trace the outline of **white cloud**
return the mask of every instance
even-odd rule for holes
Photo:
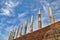
[[[16,2],[14,3],[13,1],[9,1],[5,3],[6,6],[11,8],[16,7],[19,3],[20,2]]]
[[[18,18],[20,18],[26,16],[27,12],[22,13],[18,14]]]
[[[11,14],[10,11],[11,10],[5,9],[1,8],[3,9],[1,9],[3,13],[1,14],[9,16]]]
[[[4,7],[0,9],[0,10],[2,13],[0,15],[11,16],[12,13],[14,13],[13,8],[14,10],[14,7],[18,6],[19,2],[15,2],[10,0],[11,1],[6,1]]]
[[[34,8],[33,10],[32,8],[32,12],[37,11],[37,8]]]

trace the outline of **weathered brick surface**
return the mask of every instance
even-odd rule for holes
[[[14,39],[15,40],[42,40],[43,39],[46,32],[51,29],[55,26],[59,26],[58,25],[60,26],[60,21],[58,22],[57,22],[46,27],[38,30],[31,33],[29,33],[21,37]]]

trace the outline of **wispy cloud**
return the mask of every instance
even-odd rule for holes
[[[25,12],[24,14],[20,14],[17,16],[21,17],[25,16]]]
[[[11,16],[12,13],[14,13],[14,8],[19,5],[19,2],[14,2],[10,0],[11,1],[6,1],[4,7],[3,6],[0,10],[2,13],[0,13],[0,15]]]
[[[26,16],[27,13],[25,11],[24,13],[20,13],[18,14],[18,18],[20,18]]]
[[[2,8],[1,10],[3,15],[5,15],[9,16],[11,14],[10,11],[11,10],[5,9]]]
[[[12,8],[16,7],[17,5],[18,7],[19,2],[15,2],[15,4],[13,1],[9,1],[5,3],[6,6]]]

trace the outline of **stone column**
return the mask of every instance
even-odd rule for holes
[[[13,34],[15,40],[16,29],[17,28],[13,29]]]
[[[34,16],[31,16],[30,27],[30,32],[33,32],[33,26]]]
[[[14,38],[12,30],[11,32],[8,40],[13,40]]]
[[[51,24],[54,23],[54,18],[53,14],[52,9],[50,6],[48,9],[50,17],[50,22]]]
[[[11,32],[8,39],[9,40],[11,40]]]
[[[24,27],[24,35],[26,35],[27,29],[28,21],[27,19]]]
[[[23,23],[21,28],[20,26],[20,36],[21,38],[22,34],[23,25]]]
[[[16,39],[18,36],[18,31],[20,27],[16,28]]]
[[[39,9],[38,14],[38,28],[41,29],[42,27],[42,20],[41,22],[42,18],[41,20],[41,14]]]

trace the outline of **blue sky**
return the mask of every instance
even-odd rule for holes
[[[37,21],[38,15],[37,17],[39,8],[41,10],[42,18],[42,25],[43,27],[49,25],[50,24],[50,20],[49,16],[48,7],[51,7],[53,9],[53,13],[54,15],[55,21],[59,21],[60,19],[60,0],[0,0],[0,40],[8,40],[8,37],[11,30],[14,30],[12,29],[19,26],[17,25],[23,25],[21,24],[25,23],[26,19],[28,19],[28,24],[29,22],[28,27],[27,31],[28,29],[29,31],[30,19],[33,14],[34,18],[34,29],[33,27],[34,30],[38,29],[37,26]]]

